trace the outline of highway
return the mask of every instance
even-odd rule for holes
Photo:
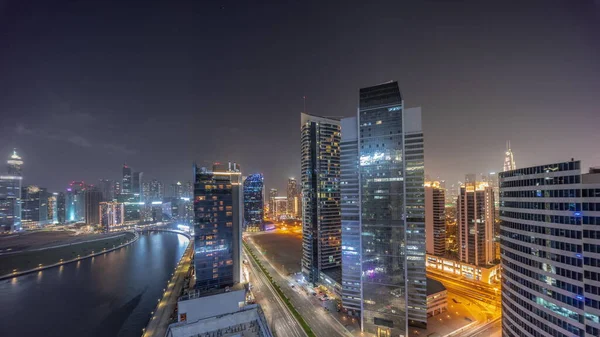
[[[471,299],[475,301],[484,303],[493,306],[500,307],[500,301],[501,297],[500,290],[500,284],[496,287],[483,283],[470,281],[449,276],[445,274],[427,269],[427,277],[442,282],[447,289],[452,292]],[[495,287],[498,290],[494,290]]]
[[[257,303],[261,305],[267,319],[269,325],[276,336],[284,336],[303,337],[307,335],[293,316],[285,304],[278,296],[270,283],[253,260],[244,252],[245,261],[249,261],[248,268],[250,272],[250,281],[252,285],[252,291]]]
[[[269,260],[264,257],[256,248],[252,239],[248,238],[247,242],[261,262],[265,268],[271,275],[276,283],[281,285],[281,289],[289,299],[296,309],[302,316],[317,336],[333,337],[342,336],[353,336],[344,326],[331,316],[331,313],[326,311],[315,296],[309,295],[297,288],[291,288],[289,285],[291,281],[287,276],[283,275],[271,264]]]

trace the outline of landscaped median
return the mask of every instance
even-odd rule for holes
[[[300,324],[305,332],[309,337],[317,337],[304,319],[291,303],[289,299],[285,295],[282,291],[277,283],[275,283],[269,272],[265,268],[247,244],[243,242],[244,247],[248,253],[259,267],[264,274],[272,285],[276,291],[278,295],[283,301],[289,309],[292,314]]]

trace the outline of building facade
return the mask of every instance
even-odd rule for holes
[[[194,262],[196,278],[196,290],[205,291],[216,288],[230,287],[240,282],[241,272],[241,229],[243,222],[243,199],[241,171],[239,165],[233,163],[223,164],[215,164],[212,169],[194,167],[195,175],[194,204],[195,219],[194,224],[194,245],[195,249]]]
[[[46,189],[33,185],[22,187],[21,206],[22,215],[21,218],[23,228],[30,229],[35,229],[43,227],[50,223],[48,220],[48,198],[49,196]]]
[[[457,200],[457,221],[458,231],[459,253],[460,261],[477,266],[483,266],[493,264],[496,257],[494,250],[494,226],[495,218],[493,189],[487,183],[481,182],[468,182],[460,188],[460,193]]]
[[[434,181],[432,182],[425,182],[425,209],[426,231],[426,250],[428,254],[432,254],[438,256],[444,256],[446,251],[446,232],[445,209],[445,189],[443,189],[438,181]]]
[[[103,199],[102,192],[94,188],[86,190],[84,194],[85,202],[84,200],[85,206],[85,220],[86,224],[91,225],[96,225],[100,224],[100,212],[99,214],[100,207],[100,203]]]
[[[57,224],[58,222],[58,193],[54,192],[54,193],[48,195],[47,217],[49,223],[52,224]]]
[[[502,324],[503,336],[510,337],[519,336],[538,337],[547,336],[567,337],[575,336],[600,336],[600,230],[600,169],[592,169],[586,174],[582,174],[580,161],[571,161],[505,171],[499,174],[500,200],[502,279]]]
[[[340,121],[301,113],[301,183],[303,203],[303,248],[301,265],[303,273],[307,281],[317,284],[319,280],[319,273],[328,269],[341,267],[341,243],[340,178],[340,150],[341,132]]]
[[[99,222],[100,226],[107,232],[115,229],[124,225],[125,221],[125,211],[124,204],[118,202],[111,201],[107,202],[100,202],[99,207]]]
[[[18,156],[15,149],[7,162],[7,174],[0,174],[0,231],[10,232],[22,230],[21,215],[22,215],[21,208],[22,180],[22,168],[23,162],[20,156]]]
[[[297,181],[295,178],[289,178],[287,188],[287,213],[290,217],[294,218],[298,218],[300,213],[300,206],[301,208],[298,190]]]
[[[504,162],[503,171],[508,171],[517,169],[516,168],[516,167],[513,154],[510,145],[510,141],[508,141],[507,144],[507,149],[505,152]]]
[[[244,219],[245,229],[248,231],[259,231],[263,230],[264,206],[264,178],[262,174],[252,174],[245,179],[243,188],[244,198]]]
[[[271,188],[269,191],[269,204],[268,202],[269,210],[269,218],[275,218],[275,207],[274,202],[276,197],[278,197],[278,190],[274,188]]]
[[[132,193],[132,168],[126,165],[123,165],[122,172],[122,176],[121,193],[128,194],[128,193]]]

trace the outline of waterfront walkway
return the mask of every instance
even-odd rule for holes
[[[191,265],[193,250],[193,245],[191,239],[189,244],[173,274],[173,276],[168,282],[167,289],[166,287],[162,297],[163,298],[157,299],[158,304],[147,326],[144,330],[142,336],[145,337],[164,337],[171,319],[172,315],[175,310],[179,296],[184,285],[184,281]],[[174,232],[181,232],[179,231],[171,231]]]

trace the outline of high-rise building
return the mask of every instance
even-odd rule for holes
[[[139,201],[143,201],[143,189],[142,191],[143,183],[143,172],[133,172],[132,181],[132,189],[131,193],[137,196]]]
[[[195,251],[194,260],[196,284],[196,289],[203,291],[215,288],[225,288],[240,282],[241,272],[241,229],[243,221],[243,204],[242,179],[240,167],[236,163],[220,164],[216,163],[211,170],[194,166],[195,183],[194,196],[194,211],[195,215],[194,228],[194,239]]]
[[[446,235],[445,212],[445,190],[440,185],[438,181],[431,182],[425,182],[424,186],[425,190],[425,221],[426,225],[425,229],[426,237],[426,253],[440,256],[444,256],[446,251]]]
[[[244,198],[244,220],[246,231],[258,231],[263,229],[264,207],[264,179],[262,174],[252,174],[245,179],[243,188]]]
[[[54,193],[48,195],[47,217],[49,224],[55,224],[59,223],[58,218],[59,218],[58,213],[58,193],[54,192]]]
[[[149,191],[149,200],[146,201],[161,201],[164,195],[163,184],[159,180],[155,179],[154,179],[150,182]]]
[[[269,218],[275,218],[276,215],[274,209],[275,211],[275,207],[274,202],[276,197],[278,197],[278,190],[274,188],[271,188],[269,192]]]
[[[16,150],[15,148],[12,154],[7,162],[7,172],[9,176],[22,176],[22,168],[23,162],[21,157],[17,154]]]
[[[273,197],[273,203],[274,208],[271,213],[275,216],[271,217],[277,219],[288,216],[287,210],[288,212],[288,198],[283,196]]]
[[[307,281],[318,284],[321,272],[330,269],[339,269],[341,265],[341,226],[340,203],[340,151],[341,129],[339,120],[309,115],[302,112],[301,117],[301,184],[303,200],[303,236],[302,271]]]
[[[21,204],[22,217],[21,215],[22,226],[27,229],[35,229],[43,227],[48,224],[48,194],[46,189],[33,185],[22,187],[21,201],[22,205]]]
[[[114,198],[115,198],[120,194],[122,193],[121,182],[117,181],[115,181],[114,186],[115,195]]]
[[[122,172],[122,178],[121,193],[127,194],[132,193],[132,168],[126,165],[123,165]]]
[[[499,173],[500,196],[502,286],[502,335],[506,337],[526,336],[531,337],[559,336],[563,337],[580,336],[600,336],[600,230],[600,169],[590,169],[589,173],[582,174],[580,160],[517,169]]]
[[[495,220],[494,203],[494,195],[493,190],[486,182],[466,182],[460,189],[460,193],[457,200],[457,218],[459,251],[460,261],[477,266],[483,266],[493,264],[495,259],[494,248],[494,224]]]
[[[423,134],[421,127],[421,108],[405,109],[397,82],[391,82],[361,89],[358,117],[342,121],[342,197],[343,241],[344,261],[342,273],[342,304],[360,316],[362,330],[379,336],[407,336],[409,325],[426,326],[427,318],[425,265],[424,174]]]
[[[85,201],[84,199],[85,207],[85,220],[86,224],[91,225],[96,225],[100,223],[100,216],[99,212],[100,208],[100,203],[103,199],[102,192],[94,188],[90,188],[84,191],[84,195]]]
[[[98,187],[102,194],[103,200],[106,201],[111,201],[115,199],[116,198],[115,187],[115,183],[113,180],[105,179],[100,179],[99,182]]]
[[[59,224],[64,224],[66,221],[66,206],[65,193],[60,191],[57,195],[56,199],[57,207],[57,220]]]
[[[287,195],[287,213],[290,217],[297,218],[299,217],[300,209],[301,205],[300,204],[297,182],[296,178],[288,178]]]
[[[83,182],[76,182],[74,181],[70,183],[65,196],[66,218],[66,222],[85,222],[85,197],[84,193],[88,186]]]
[[[504,163],[504,167],[503,171],[515,170],[517,168],[516,167],[513,154],[510,145],[510,141],[508,141],[507,144],[507,149],[505,153]]]
[[[100,202],[99,206],[99,222],[101,227],[105,229],[105,231],[111,231],[116,227],[123,226],[125,221],[124,204],[116,202],[111,201],[109,202]]]
[[[22,181],[21,170],[23,162],[17,154],[15,149],[7,162],[7,168],[8,174],[0,174],[0,230],[9,232],[22,230],[21,215],[21,195],[22,191],[21,187]]]

